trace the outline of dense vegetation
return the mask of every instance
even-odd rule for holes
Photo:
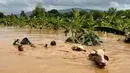
[[[130,31],[130,30],[128,30],[130,27],[130,10],[118,10],[118,11],[114,8],[109,8],[108,11],[104,11],[92,10],[90,12],[74,10],[74,8],[71,12],[63,13],[58,12],[58,10],[54,9],[53,9],[49,11],[45,11],[45,10],[39,3],[34,10],[33,10],[31,15],[28,16],[24,11],[21,11],[20,16],[15,15],[15,14],[8,15],[4,15],[4,13],[0,12],[0,25],[9,26],[25,27],[36,28],[43,29],[41,28],[56,29],[63,29],[61,28],[69,29],[73,28],[73,29],[81,27],[86,28],[93,30],[94,27],[109,27],[124,31]]]
[[[63,29],[68,30],[72,32],[72,37],[74,38],[78,38],[82,34],[78,35],[78,32],[86,33],[88,34],[93,31],[95,27],[108,27],[116,29],[122,31],[126,32],[130,31],[130,10],[118,10],[118,11],[114,8],[109,8],[108,11],[104,11],[92,10],[90,12],[75,10],[73,8],[71,12],[63,13],[58,12],[58,10],[54,9],[53,9],[49,11],[45,11],[41,4],[38,4],[34,10],[33,10],[31,15],[28,16],[24,11],[21,11],[20,16],[18,16],[14,14],[8,15],[4,15],[4,13],[0,12],[0,25],[3,26],[7,26],[24,27],[30,28],[45,29],[55,29],[53,30]],[[78,40],[81,41],[77,43],[86,42],[82,40]],[[86,35],[82,35],[82,37],[87,37]],[[83,32],[83,30],[85,31],[89,31],[87,32]],[[90,41],[88,44],[91,43]],[[94,42],[93,44],[95,44]]]

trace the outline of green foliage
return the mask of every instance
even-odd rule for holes
[[[49,11],[48,10],[48,15],[51,17],[56,17],[60,15],[61,14],[57,11],[59,10],[53,9]]]
[[[41,3],[38,3],[35,9],[33,10],[31,15],[29,16],[32,18],[36,17],[37,18],[44,17],[45,15],[45,8],[43,8]]]
[[[109,14],[107,15],[111,15],[110,16],[116,13],[117,9],[115,8],[109,8],[107,13]]]
[[[70,12],[63,13],[57,12],[59,11],[55,9],[49,10],[51,11],[46,12],[44,7],[43,7],[41,3],[38,3],[34,10],[33,10],[31,15],[29,16],[26,15],[24,11],[21,11],[20,17],[18,17],[14,14],[8,15],[4,15],[4,13],[0,12],[0,25],[7,26],[25,27],[31,28],[42,29],[52,29],[56,30],[60,29],[64,29],[71,32],[72,34],[70,38],[69,37],[69,41],[72,40],[70,41],[83,44],[92,45],[99,44],[100,40],[97,35],[93,33],[95,27],[105,27],[112,28],[125,32],[130,32],[130,10],[118,10],[114,8],[109,8],[108,11],[102,11],[92,10],[89,12],[88,12],[81,10],[82,11],[72,9],[72,11]]]
[[[21,11],[20,16],[20,18],[24,18],[27,19],[27,16],[24,11]]]
[[[92,46],[93,45],[98,45],[102,42],[98,36],[93,32],[86,29],[82,29],[84,28],[80,29],[76,31],[76,35],[68,38],[66,41],[67,42],[79,43],[80,44]]]
[[[67,39],[66,42],[70,42],[83,44],[88,45],[95,45],[100,44],[100,40],[98,36],[96,34],[92,32],[92,29],[94,25],[94,20],[92,15],[90,15],[89,19],[85,20],[86,18],[86,14],[85,14],[81,16],[79,11],[77,10],[73,10],[73,19],[72,17],[70,24],[71,22],[71,27],[70,25],[71,28],[72,36]],[[83,28],[84,23],[85,25],[86,23],[88,28],[86,29]],[[87,20],[87,24],[86,22]]]
[[[4,13],[0,12],[0,18],[4,18]]]
[[[1,12],[0,15],[0,22],[2,25],[9,26],[27,27],[33,28],[44,29],[42,28],[55,29],[61,29],[61,28],[69,30],[74,34],[76,34],[73,32],[76,32],[77,28],[79,29],[83,28],[87,28],[89,30],[93,30],[95,26],[96,27],[108,27],[116,29],[123,31],[127,31],[128,32],[130,28],[130,10],[120,10],[118,11],[114,8],[109,8],[108,11],[102,11],[92,10],[89,12],[88,12],[81,10],[82,11],[74,10],[74,8],[71,12],[63,13],[59,13],[58,10],[54,9],[51,10],[47,12],[45,10],[41,3],[38,3],[35,9],[33,10],[31,15],[30,16],[30,17],[27,16],[24,11],[21,11],[19,19],[15,14],[7,15],[5,17],[4,13]]]
[[[90,13],[91,11],[91,15],[92,15],[94,20],[100,19],[104,17],[103,16],[104,13],[100,11],[96,10],[91,10]]]

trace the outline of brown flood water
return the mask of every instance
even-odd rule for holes
[[[114,34],[110,34],[104,35],[106,34],[98,33],[99,37],[100,36],[104,43],[103,43],[99,46],[84,46],[87,52],[80,52],[72,51],[71,48],[74,45],[78,45],[76,44],[68,43],[64,43],[66,38],[62,32],[62,31],[42,30],[43,31],[38,30],[34,30],[15,28],[9,28],[5,27],[7,28],[0,28],[0,73],[124,73],[130,73],[130,44],[126,44],[122,42],[117,41],[118,37],[119,38],[123,36],[112,35]],[[88,60],[88,55],[94,47],[96,49],[100,48],[105,49],[106,49],[106,53],[109,57],[110,60],[105,68],[106,69],[98,69],[92,62]],[[14,40],[15,39],[19,38],[22,39],[23,37],[27,37],[35,44],[36,48],[32,48],[29,46],[24,46],[24,52],[18,52],[16,48],[12,44]],[[51,40],[56,40],[57,42],[57,46],[50,46],[46,49],[45,47],[44,49],[44,44],[49,44]]]

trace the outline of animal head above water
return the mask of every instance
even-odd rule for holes
[[[106,65],[106,61],[105,60],[109,61],[109,59],[107,55],[106,57],[104,50],[103,49],[99,49],[97,50],[93,50],[89,56],[89,58],[97,64],[100,68],[104,68]]]

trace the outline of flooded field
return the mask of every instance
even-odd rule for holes
[[[72,51],[71,48],[74,45],[78,45],[80,44],[64,43],[66,38],[62,32],[62,31],[42,30],[34,30],[18,28],[9,28],[5,27],[7,28],[0,28],[0,73],[124,73],[130,73],[130,44],[126,44],[122,42],[117,41],[117,39],[123,37],[111,34],[106,34],[98,33],[99,37],[100,36],[104,43],[98,46],[84,46],[84,47],[86,50],[86,52],[80,52]],[[94,49],[98,48],[105,49],[106,54],[108,55],[110,60],[105,68],[106,69],[99,69],[89,60],[88,59],[88,54],[92,51],[93,47]],[[11,44],[13,43],[15,39],[19,38],[20,39],[25,38],[23,37],[28,37],[36,47],[37,48],[33,48],[29,46],[24,46],[24,52],[18,52],[17,48]],[[51,40],[55,40],[57,42],[57,46],[49,46],[48,48],[44,48],[44,44],[49,44]]]

